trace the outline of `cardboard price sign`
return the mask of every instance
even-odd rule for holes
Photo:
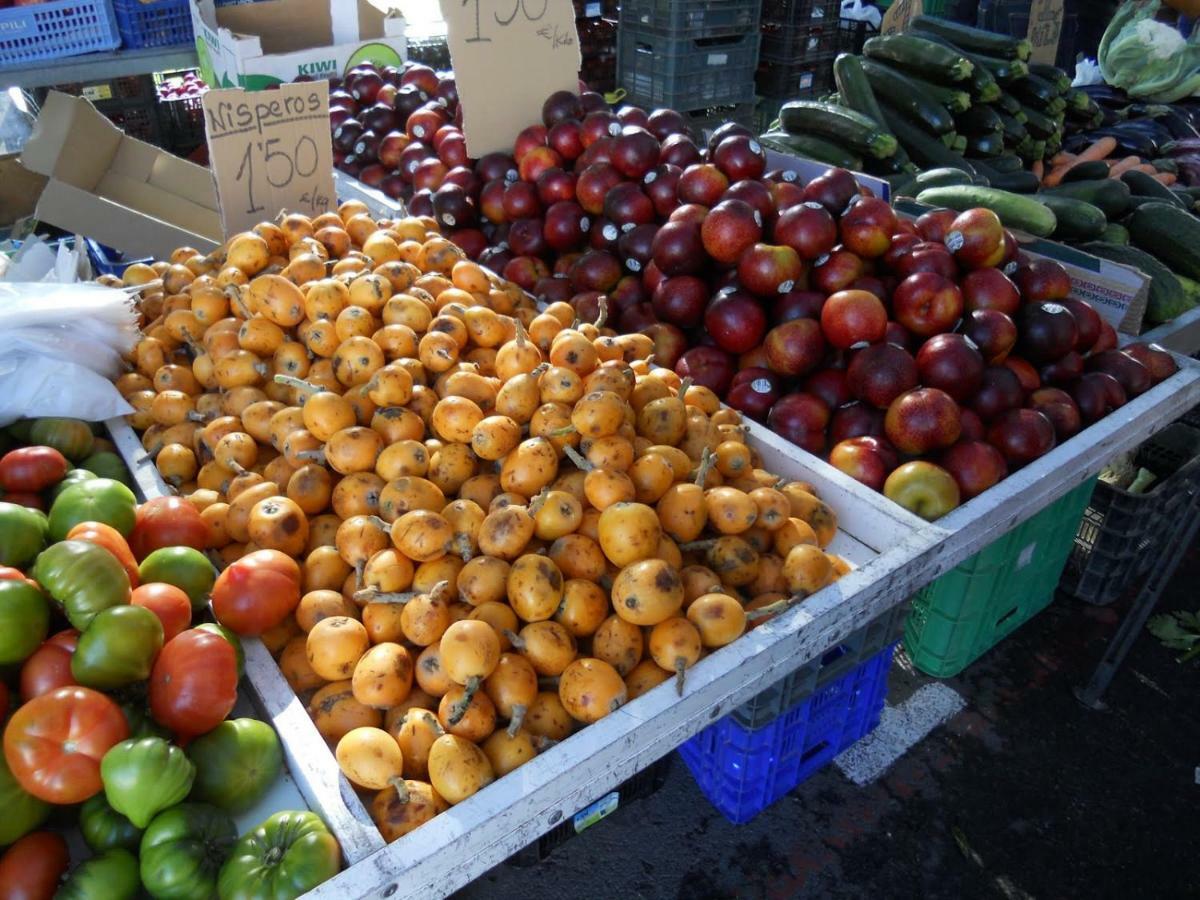
[[[1060,39],[1064,9],[1063,0],[1032,0],[1027,37],[1032,46],[1030,62],[1051,64],[1055,62]]]
[[[489,152],[511,152],[516,135],[526,126],[540,122],[543,102],[552,93],[559,90],[577,91],[581,59],[575,22],[575,12],[572,0],[440,0],[442,14],[447,24],[448,42],[464,117],[464,132],[470,156],[477,158]]]
[[[285,210],[316,216],[336,207],[328,101],[328,81],[284,84],[277,90],[248,93],[241,89],[211,90],[203,96],[208,148],[223,228],[227,236],[242,231]]]
[[[884,15],[881,25],[880,34],[886,34],[899,33],[907,30],[910,22],[915,17],[923,13],[923,0],[895,0]]]

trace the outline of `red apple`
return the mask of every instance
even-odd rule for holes
[[[745,179],[759,179],[766,170],[766,155],[761,145],[751,137],[743,135],[730,135],[719,142],[711,155],[712,162],[733,182]]]
[[[806,318],[819,319],[821,310],[826,300],[825,294],[819,292],[803,290],[794,290],[780,296],[776,299],[772,308],[772,318],[776,325],[797,318]]]
[[[821,326],[827,340],[838,349],[848,349],[861,343],[871,344],[884,340],[887,323],[887,311],[877,296],[862,290],[847,290],[832,294],[821,308]]]
[[[658,322],[649,325],[641,329],[641,333],[648,335],[654,342],[654,348],[653,353],[657,364],[666,368],[674,368],[681,357],[688,348],[688,343],[685,335],[679,328],[668,323]]]
[[[1159,345],[1136,342],[1125,347],[1123,351],[1145,366],[1150,373],[1153,384],[1157,384],[1175,374],[1178,370],[1178,366],[1169,351]]]
[[[858,185],[852,173],[843,168],[831,168],[807,184],[804,189],[804,200],[819,203],[835,216],[841,215],[853,198],[859,195]]]
[[[1069,295],[1071,287],[1069,275],[1064,267],[1054,260],[1040,258],[1032,260],[1016,269],[1013,279],[1026,302],[1053,301],[1064,299]]]
[[[778,325],[765,334],[764,344],[770,369],[783,375],[794,376],[804,375],[813,370],[821,361],[825,352],[825,343],[820,324],[814,319],[797,318]]]
[[[587,167],[580,172],[576,186],[576,199],[587,212],[593,215],[599,215],[603,212],[605,198],[608,192],[622,182],[622,175],[608,163],[599,163]]]
[[[710,389],[719,396],[724,396],[728,390],[735,370],[733,356],[715,347],[699,346],[686,351],[679,359],[675,366],[676,373],[682,378],[691,377],[694,383]]]
[[[952,475],[959,489],[961,498],[965,501],[977,496],[1003,479],[1008,474],[1008,467],[1004,457],[994,446],[980,440],[961,440],[943,453],[940,459],[941,466]]]
[[[1019,330],[1018,351],[1033,364],[1038,365],[1052,362],[1064,356],[1074,348],[1078,340],[1078,329],[1073,315],[1063,306],[1056,302],[1027,302],[1020,311],[1018,326]]]
[[[812,287],[829,295],[848,288],[852,283],[865,274],[865,266],[862,258],[847,250],[835,248],[826,258],[817,260],[811,272]]]
[[[1038,371],[1040,384],[1050,384],[1061,385],[1071,383],[1084,372],[1084,358],[1077,352],[1072,350],[1058,360],[1044,365]]]
[[[1103,372],[1087,372],[1070,388],[1070,392],[1078,407],[1084,424],[1090,424],[1104,417],[1127,402],[1126,394],[1120,383],[1113,376]]]
[[[1015,409],[1004,413],[991,423],[988,432],[988,441],[1003,454],[1010,467],[1019,468],[1039,458],[1054,448],[1056,442],[1054,426],[1046,415],[1033,409]]]
[[[1127,352],[1115,350],[1107,350],[1087,357],[1087,370],[1103,372],[1113,376],[1121,385],[1127,398],[1133,398],[1150,389],[1153,384],[1149,369]]]
[[[976,269],[995,266],[1000,263],[1004,255],[1004,229],[999,217],[991,209],[975,208],[961,213],[952,221],[943,241],[954,255],[957,262],[966,269]]]
[[[854,437],[865,436],[883,437],[884,432],[884,415],[883,411],[860,402],[854,401],[841,406],[834,410],[829,429],[829,440],[835,444]]]
[[[766,314],[758,300],[747,292],[731,290],[721,292],[712,299],[705,313],[704,320],[705,330],[723,351],[739,354],[748,351],[760,343],[766,330],[767,320]]]
[[[929,339],[921,347],[915,357],[921,385],[941,389],[960,403],[965,403],[980,387],[985,366],[984,359],[975,344],[968,338],[959,334],[940,334]]]
[[[710,291],[707,283],[701,278],[685,275],[667,278],[660,283],[653,293],[652,304],[656,313],[662,320],[684,328],[694,327],[702,320],[710,298]]]
[[[1003,365],[1014,373],[1017,377],[1023,393],[1027,395],[1042,386],[1037,369],[1025,359],[1017,356],[1010,356],[1004,360]]]
[[[1066,391],[1056,388],[1041,388],[1030,395],[1029,407],[1044,414],[1052,422],[1057,441],[1061,442],[1078,433],[1082,426],[1081,414],[1075,401]]]
[[[871,436],[860,436],[841,441],[834,446],[830,452],[829,460],[830,464],[860,482],[877,491],[882,491],[886,478],[898,463],[898,457],[895,450],[882,438]]]
[[[1071,314],[1075,322],[1077,331],[1077,339],[1074,349],[1081,353],[1086,353],[1093,348],[1100,336],[1102,321],[1099,315],[1089,303],[1081,299],[1066,297],[1055,302],[1066,308]]]
[[[819,370],[809,375],[801,384],[802,390],[818,397],[831,409],[836,410],[853,399],[849,389],[845,370],[832,368]]]
[[[891,243],[891,236],[895,231],[897,221],[895,213],[886,201],[871,197],[859,199],[851,204],[840,220],[839,230],[842,243],[845,248],[864,258],[875,258],[885,254]]]
[[[981,417],[971,408],[960,408],[960,416],[962,427],[961,440],[980,441],[984,440],[986,430]]]
[[[946,470],[934,464],[921,460],[903,463],[889,475],[884,485],[884,495],[909,511],[929,521],[939,518],[957,507],[961,501],[961,495],[956,481]]]
[[[765,297],[772,297],[792,291],[797,281],[804,274],[801,259],[794,249],[788,246],[757,243],[743,252],[738,264],[738,276],[743,287],[755,294]]]
[[[736,263],[745,251],[761,239],[762,233],[761,215],[746,202],[734,199],[722,201],[711,210],[701,226],[701,239],[707,253],[718,262],[728,264]]]
[[[700,223],[692,221],[676,220],[665,223],[656,234],[652,247],[652,257],[655,264],[662,273],[668,276],[691,275],[702,271],[706,261]]]
[[[859,350],[852,356],[847,372],[847,381],[851,392],[856,398],[880,409],[887,409],[899,397],[919,384],[919,376],[916,362],[906,350],[889,343],[880,343]]]
[[[950,280],[957,281],[959,273],[957,264],[943,244],[922,243],[914,246],[907,252],[898,258],[894,266],[894,273],[898,278],[903,279],[920,272],[930,272],[939,274]]]
[[[793,393],[783,397],[772,407],[767,419],[767,426],[780,436],[815,454],[824,454],[826,439],[825,432],[830,420],[830,410],[818,397],[804,393]]]
[[[919,336],[928,337],[951,330],[961,317],[963,309],[963,297],[956,284],[943,276],[928,272],[920,272],[904,279],[896,288],[892,296],[893,313],[898,321],[908,330]]]
[[[981,268],[968,273],[960,284],[963,296],[965,310],[969,312],[980,309],[995,309],[1011,317],[1016,315],[1021,305],[1021,297],[1016,285],[997,268]]]
[[[910,455],[920,455],[952,445],[960,437],[961,425],[958,405],[948,394],[935,388],[917,388],[902,395],[892,402],[885,415],[885,434],[894,446],[903,453]]]
[[[729,179],[715,165],[703,163],[689,165],[683,169],[677,187],[679,201],[683,203],[693,203],[708,207],[714,207],[730,185]]]
[[[1017,342],[1017,328],[1012,319],[1004,313],[994,309],[978,309],[967,314],[963,321],[962,331],[976,346],[986,362],[991,365],[1002,363],[1007,357]]]
[[[729,406],[758,421],[765,421],[770,410],[782,395],[781,379],[776,374],[765,369],[755,367],[740,370],[735,376],[725,399]]]
[[[949,209],[936,209],[925,213],[916,219],[915,226],[923,240],[940,244],[944,242],[945,237],[950,228],[951,223],[957,218],[959,212]]]

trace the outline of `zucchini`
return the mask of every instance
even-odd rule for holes
[[[784,153],[798,155],[834,166],[859,171],[863,168],[863,158],[846,149],[836,142],[812,134],[796,135],[781,131],[773,131],[761,135],[759,140],[763,145]]]
[[[992,187],[1018,194],[1035,194],[1040,186],[1040,180],[1031,172],[1023,170],[1005,173],[997,172],[990,180]]]
[[[976,105],[969,110],[955,117],[955,125],[956,129],[969,135],[1004,133],[1004,125],[998,113],[991,107],[987,105]]]
[[[834,77],[843,105],[862,114],[883,127],[883,115],[864,69],[863,63],[859,57],[852,54],[844,53],[838,55],[833,66]]]
[[[1001,155],[1005,149],[1003,136],[995,134],[987,134],[983,135],[970,135],[965,138],[967,152],[972,156],[992,157]]]
[[[970,52],[987,54],[995,57],[1026,60],[1031,56],[1032,46],[1028,40],[1001,35],[948,20],[931,16],[919,15],[910,20],[909,27],[916,31],[938,36]]]
[[[1007,88],[1016,80],[1026,77],[1029,73],[1027,64],[1019,60],[1007,60],[975,54],[971,57],[974,64],[986,68],[999,83]]]
[[[1083,181],[1090,181],[1106,179],[1109,173],[1109,167],[1103,160],[1094,160],[1074,164],[1064,175],[1062,179],[1064,183]]]
[[[1103,235],[1108,223],[1104,212],[1097,207],[1084,201],[1069,197],[1048,195],[1043,194],[1038,199],[1043,203],[1055,214],[1057,222],[1053,237],[1060,240],[1073,242],[1099,239]]]
[[[905,196],[913,196],[919,191],[915,186],[917,181],[911,173],[900,173],[883,177],[891,186],[891,193],[893,197],[902,195]]]
[[[813,134],[833,141],[857,154],[873,156],[880,159],[895,155],[897,144],[896,138],[888,132],[882,123],[876,123],[860,113],[841,107],[809,101],[796,100],[786,103],[781,107],[779,118],[784,130],[794,135],[803,134]]]
[[[1006,143],[1015,146],[1028,137],[1028,133],[1024,125],[1014,117],[1000,110],[996,110],[998,118],[1001,122]]]
[[[1200,258],[1197,254],[1197,249],[1200,245],[1200,220],[1172,203],[1150,203],[1137,207],[1127,224],[1133,245],[1151,253],[1172,269],[1193,279],[1200,279]]]
[[[969,78],[974,68],[973,63],[956,50],[911,34],[893,34],[871,38],[864,43],[863,54],[868,58],[896,64],[907,71],[935,81],[961,82]]]
[[[1066,94],[1072,90],[1072,78],[1067,72],[1052,64],[1029,62],[1030,73],[1043,79],[1050,83],[1059,94]],[[1003,56],[1003,54],[991,54],[998,56]]]
[[[888,127],[905,148],[914,162],[925,169],[948,167],[961,169],[973,177],[977,174],[975,170],[966,160],[943,145],[940,140],[930,135],[884,103],[881,107]]]
[[[991,169],[999,173],[1005,174],[1025,171],[1022,161],[1015,155],[1009,154],[990,160],[988,164]]]
[[[954,120],[943,104],[924,93],[919,86],[903,72],[891,67],[867,59],[862,62],[862,69],[868,79],[871,90],[892,108],[897,110],[932,134],[943,135],[954,130]]]
[[[928,170],[920,173],[916,176],[914,186],[920,190],[928,188],[972,183],[972,177],[962,170],[956,168],[945,167]]]
[[[1195,305],[1180,280],[1171,269],[1155,256],[1136,247],[1098,242],[1084,243],[1080,249],[1104,259],[1136,268],[1149,277],[1149,294],[1146,313],[1148,319],[1153,325],[1168,320]]]
[[[1023,124],[1025,120],[1021,117],[1024,113],[1024,109],[1020,101],[1007,92],[1002,91],[995,103],[1001,110],[1011,116],[1017,117]]]
[[[1116,179],[1105,178],[1096,180],[1067,182],[1054,187],[1044,189],[1046,194],[1070,197],[1090,203],[1100,208],[1110,220],[1119,218],[1130,208],[1131,194],[1128,185]]]
[[[1122,174],[1120,178],[1130,189],[1135,196],[1152,197],[1175,205],[1184,210],[1190,210],[1190,204],[1186,204],[1169,188],[1145,172],[1130,170]]]
[[[1024,103],[1039,108],[1049,107],[1054,101],[1061,100],[1059,94],[1051,84],[1035,75],[1031,74],[1022,78],[1016,79],[1008,86],[1008,90]],[[1060,108],[1065,109],[1066,103],[1062,100]]]
[[[1044,140],[1059,132],[1056,124],[1050,117],[1023,105],[1021,110],[1026,118],[1025,125],[1030,134],[1036,139]]]
[[[965,153],[968,148],[969,144],[968,138],[964,135],[956,135],[950,145],[950,149],[957,153]],[[1001,150],[1002,148],[1002,141],[1001,143]]]
[[[1130,242],[1130,236],[1128,230],[1122,225],[1118,223],[1109,223],[1106,228],[1104,233],[1101,237],[1102,241],[1109,244],[1128,245]]]
[[[946,207],[962,211],[977,207],[992,209],[1007,227],[1021,230],[1039,237],[1047,237],[1054,233],[1057,223],[1053,211],[1033,197],[1016,194],[994,188],[977,186],[952,186],[926,189],[917,198],[919,202],[938,207]]]
[[[952,130],[940,136],[941,142],[947,147],[953,149],[959,137],[958,133]]]
[[[952,114],[964,112],[972,107],[972,97],[970,93],[960,87],[956,87],[936,84],[925,80],[910,76],[911,80],[930,97],[940,103]]]

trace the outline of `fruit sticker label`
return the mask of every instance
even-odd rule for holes
[[[241,89],[210,90],[202,97],[210,159],[224,232],[227,236],[247,229],[264,220],[270,220],[283,210],[299,212],[311,217],[328,211],[336,205],[332,173],[332,150],[328,119],[328,81],[316,81],[282,85],[277,91],[248,93]]]
[[[575,22],[575,10],[571,0],[440,0],[443,17],[447,23],[448,41],[464,117],[463,128],[470,156],[477,158],[489,152],[511,152],[516,136],[530,122],[541,121],[543,101],[555,91],[577,92],[581,58]]]

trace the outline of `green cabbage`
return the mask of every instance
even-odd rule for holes
[[[1195,29],[1186,41],[1174,28],[1154,19],[1161,6],[1160,0],[1127,0],[1118,9],[1104,35],[1099,48],[1098,59],[1102,75],[1109,84],[1125,89],[1132,97],[1148,99],[1153,102],[1170,103],[1190,95],[1200,88],[1200,29]]]

